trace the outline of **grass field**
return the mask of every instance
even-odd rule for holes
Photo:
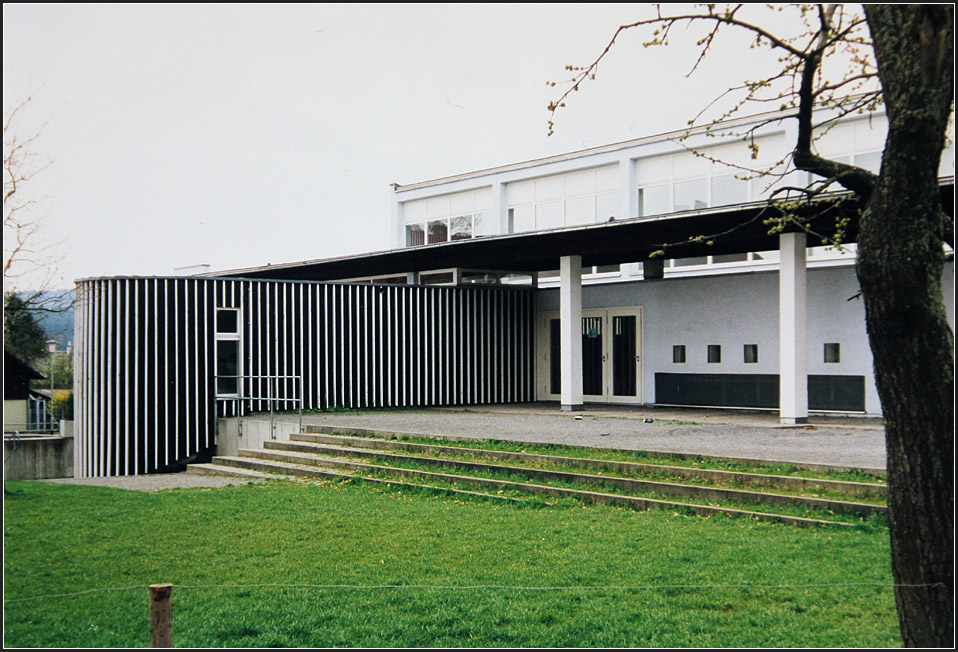
[[[173,582],[173,636],[176,647],[258,646],[475,647],[837,647],[879,647],[899,645],[886,528],[874,522],[851,528],[804,528],[740,519],[694,517],[663,511],[637,512],[605,506],[529,506],[341,484],[278,483],[144,493],[93,487],[26,482],[8,484],[4,518],[4,645],[28,647],[149,646],[148,583]],[[106,588],[118,590],[34,599]]]

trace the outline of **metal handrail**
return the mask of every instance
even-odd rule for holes
[[[3,430],[4,435],[13,435],[18,436],[27,435],[50,434],[55,434],[59,432],[59,423],[51,421],[47,423],[4,423]]]
[[[303,422],[302,415],[304,402],[302,375],[214,375],[214,388],[219,379],[236,379],[238,395],[216,395],[216,401],[237,401],[237,416],[242,419],[243,413],[243,405],[240,401],[267,401],[269,406],[270,420],[270,438],[276,440],[275,433],[273,402],[278,401],[288,402],[292,401],[297,405],[299,421],[299,431],[303,432]],[[276,380],[295,380],[297,385],[298,396],[278,398],[275,394],[275,384]],[[270,381],[267,385],[267,396],[257,396],[244,392],[246,379],[251,380],[261,380],[266,379]]]

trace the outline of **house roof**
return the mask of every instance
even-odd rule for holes
[[[665,249],[665,257],[676,258],[773,250],[778,248],[777,235],[771,234],[768,220],[782,217],[782,212],[763,201],[647,217],[613,220],[604,223],[515,234],[492,236],[334,258],[255,267],[217,272],[204,276],[325,281],[442,269],[451,267],[528,272],[558,269],[560,256],[580,255],[584,266],[621,264],[646,260]],[[841,241],[851,243],[857,240],[859,200],[849,193],[834,193],[813,204],[795,211],[808,222],[813,234],[834,237],[839,218],[847,218],[847,227]],[[952,216],[954,212],[954,177],[943,181],[941,186],[943,207]],[[821,244],[820,239],[809,237],[809,247]]]
[[[36,379],[40,379],[44,377],[28,364],[4,348],[4,400],[14,400],[25,399],[28,393],[30,381]]]

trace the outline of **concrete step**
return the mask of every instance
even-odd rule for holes
[[[391,484],[455,491],[421,483],[425,482],[462,484],[497,491],[513,491],[557,497],[568,497],[591,503],[624,505],[643,510],[656,508],[677,510],[686,509],[701,515],[741,516],[805,526],[848,526],[848,523],[697,504],[676,502],[632,496],[492,479],[368,464],[308,453],[275,449],[239,450],[240,458],[215,458],[226,463],[249,468],[277,470],[287,468],[291,474],[321,477],[338,477]],[[372,472],[403,478],[402,482],[368,477]],[[417,479],[419,483],[410,483],[409,479]],[[480,493],[484,496],[497,497],[492,494]]]
[[[799,469],[824,473],[833,472],[861,471],[877,478],[887,477],[887,470],[879,468],[858,468],[843,466],[750,458],[732,457],[719,457],[700,454],[680,453],[669,451],[610,449],[626,453],[641,453],[678,459],[707,460],[739,463],[744,465],[760,467],[772,464],[787,464]],[[509,441],[497,439],[493,436],[480,438],[449,435],[363,428],[347,426],[336,426],[324,424],[308,424],[303,427],[304,434],[324,435],[357,436],[361,438],[377,438],[383,441],[393,441],[409,437],[451,441],[473,442],[494,441]],[[850,483],[863,484],[867,487],[885,487],[885,485],[868,483]],[[771,477],[788,477],[792,480],[792,476],[767,476]],[[580,447],[584,450],[591,450],[585,447]],[[502,454],[518,454],[504,452]]]
[[[683,467],[663,467],[656,465],[613,462],[609,465],[602,465],[603,460],[581,460],[577,458],[511,453],[507,456],[485,455],[489,451],[443,446],[330,435],[305,434],[292,436],[290,443],[268,442],[267,448],[290,450],[329,456],[345,456],[388,460],[399,463],[410,461],[442,467],[493,472],[517,473],[532,478],[580,482],[617,487],[632,491],[649,491],[705,500],[736,500],[777,505],[800,505],[814,509],[825,509],[837,514],[868,514],[885,513],[886,508],[880,505],[779,494],[756,491],[713,487],[562,471],[416,456],[410,453],[398,454],[383,451],[392,450],[454,455],[472,455],[483,458],[519,460],[531,463],[544,463],[607,469],[623,472],[669,472]],[[864,483],[846,483],[824,480],[823,483],[769,483],[764,486],[796,490],[805,489],[830,489],[837,492],[842,485],[859,485]],[[784,476],[763,476],[756,474],[729,473],[720,471],[713,474],[694,473],[685,476],[729,483],[742,482],[741,476],[753,476],[766,479],[776,479]],[[682,469],[697,472],[705,469]],[[336,446],[342,443],[350,446]]]
[[[201,464],[192,464],[188,465],[188,471],[209,475],[224,475],[249,478],[254,479],[268,479],[276,476],[259,471],[224,465],[213,463],[203,463]]]
[[[243,450],[240,457],[215,457],[214,461],[228,470],[232,469],[240,473],[258,473],[265,477],[295,476],[311,478],[358,481],[368,483],[405,488],[426,490],[444,494],[470,496],[509,502],[526,502],[517,498],[450,488],[377,478],[373,478],[326,469],[318,464],[308,463],[304,464],[287,461],[280,461],[252,454],[257,451]],[[323,462],[318,458],[305,460],[311,462]]]

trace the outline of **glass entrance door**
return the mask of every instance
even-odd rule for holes
[[[583,401],[594,402],[642,403],[641,353],[642,349],[642,307],[584,310],[581,326],[583,390]],[[537,399],[542,400],[560,400],[561,389],[560,321],[556,312],[540,314],[538,330],[537,379]]]
[[[641,379],[640,328],[641,313],[639,309],[634,312],[619,314],[610,309],[609,314],[611,335],[610,339],[611,395],[608,399],[612,402],[638,403]]]
[[[582,317],[582,363],[583,385],[583,399],[589,401],[604,401],[606,397],[605,367],[606,357],[605,344],[603,335],[605,318],[603,314]]]

